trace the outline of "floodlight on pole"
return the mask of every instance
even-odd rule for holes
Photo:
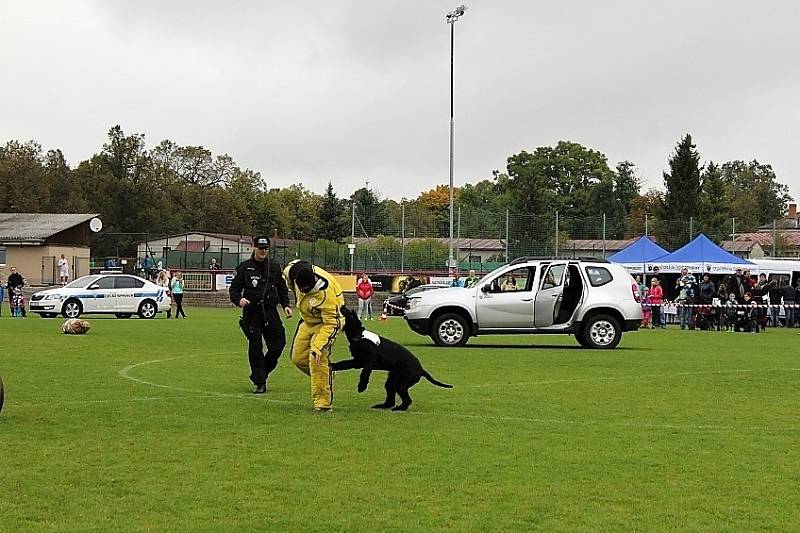
[[[465,5],[461,5],[446,15],[446,21],[451,27],[451,50],[450,73],[450,148],[449,171],[449,242],[448,269],[457,268],[458,263],[454,257],[454,243],[453,239],[454,219],[454,185],[453,181],[454,171],[454,119],[453,90],[454,40],[454,25],[464,14],[467,9]]]

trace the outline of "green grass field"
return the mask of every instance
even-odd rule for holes
[[[800,530],[800,421],[800,369],[797,331],[771,330],[759,335],[673,330],[627,333],[616,351],[579,350],[571,337],[480,337],[460,349],[440,349],[410,331],[400,318],[371,324],[373,330],[409,346],[437,379],[456,385],[450,391],[422,382],[411,391],[415,402],[408,413],[379,412],[368,407],[383,399],[384,372],[374,372],[368,392],[356,393],[356,371],[337,373],[335,410],[326,416],[311,413],[308,378],[293,367],[285,351],[266,397],[251,395],[244,339],[238,329],[236,310],[188,309],[189,320],[89,318],[94,328],[84,337],[61,335],[60,320],[0,318],[0,372],[6,384],[6,404],[0,416],[0,531],[48,530],[347,531],[480,531],[713,530]],[[346,342],[338,341],[334,360],[347,357]]]

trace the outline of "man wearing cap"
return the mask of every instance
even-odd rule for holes
[[[326,412],[332,410],[333,398],[333,376],[330,366],[330,356],[336,337],[344,326],[344,318],[341,312],[344,301],[341,287],[331,274],[305,261],[296,260],[289,263],[284,270],[284,276],[296,299],[296,307],[302,317],[292,344],[291,357],[294,364],[302,371],[311,377],[311,394],[315,412]]]
[[[286,344],[285,331],[277,309],[279,303],[287,317],[292,316],[287,287],[279,264],[268,257],[270,241],[268,236],[256,236],[253,241],[253,252],[251,258],[238,266],[229,290],[230,300],[243,310],[239,324],[248,341],[248,355],[251,371],[250,378],[255,387],[253,392],[257,394],[265,394],[268,375],[277,366],[278,360]],[[263,352],[262,336],[266,344],[267,352]]]

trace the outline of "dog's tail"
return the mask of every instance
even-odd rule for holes
[[[453,385],[448,384],[437,381],[436,379],[431,376],[428,372],[423,369],[422,372],[422,376],[426,378],[431,384],[441,387],[446,388],[453,388]]]

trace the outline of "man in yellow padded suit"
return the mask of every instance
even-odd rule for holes
[[[333,398],[333,374],[330,368],[330,358],[333,345],[344,324],[344,318],[340,310],[344,303],[341,287],[331,274],[320,268],[304,261],[296,260],[288,264],[283,272],[288,288],[295,293],[296,309],[300,314],[301,319],[292,344],[291,357],[294,364],[302,371],[311,376],[311,393],[314,410],[318,412],[326,412],[332,410]]]

